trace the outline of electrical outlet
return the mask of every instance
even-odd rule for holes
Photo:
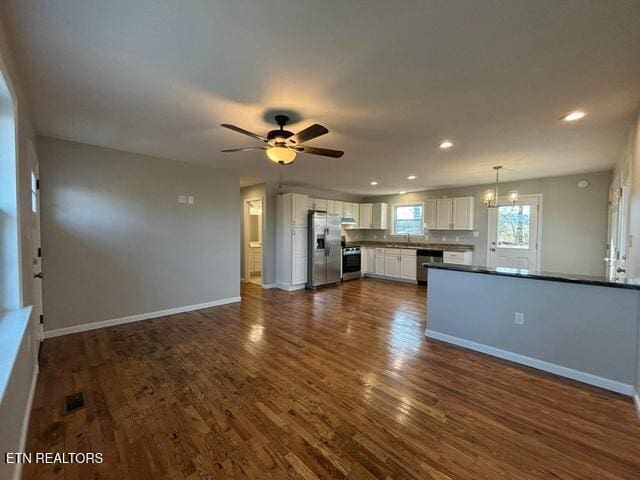
[[[460,241],[460,237],[458,236],[455,237],[456,242],[459,242]]]
[[[479,231],[473,231],[473,236],[474,238],[478,238],[480,235]]]
[[[515,319],[514,317],[515,324],[519,325],[523,325],[524,323],[524,313],[520,312],[515,312]]]
[[[446,236],[443,236],[442,239],[442,241],[446,241]]]

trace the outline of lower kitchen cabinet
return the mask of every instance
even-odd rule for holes
[[[417,281],[417,269],[416,258],[415,254],[412,256],[407,256],[405,255],[401,256],[400,267],[400,275],[403,279]]]
[[[385,266],[384,275],[387,277],[397,278],[401,276],[401,265],[400,267],[401,259],[401,255],[393,253],[385,253],[385,257],[384,268]]]
[[[385,248],[377,248],[374,250],[375,260],[375,265],[374,272],[376,275],[380,275],[385,276]]]

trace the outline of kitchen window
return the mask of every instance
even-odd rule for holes
[[[424,233],[423,222],[423,217],[424,205],[421,203],[414,203],[410,204],[397,204],[393,206],[392,213],[392,235],[421,235]]]

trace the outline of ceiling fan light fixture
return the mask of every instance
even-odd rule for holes
[[[295,160],[296,156],[296,152],[293,150],[285,147],[277,146],[267,148],[266,153],[270,160],[276,163],[283,164],[287,164],[291,163]]]

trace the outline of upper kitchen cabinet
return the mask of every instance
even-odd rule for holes
[[[360,204],[359,213],[360,213],[359,224],[359,229],[387,229],[387,218],[388,216],[386,203],[377,203],[373,204]]]
[[[292,207],[292,214],[291,218],[293,227],[308,227],[308,196],[301,194],[286,194],[290,196]]]
[[[372,204],[359,204],[359,217],[360,215],[359,224],[359,229],[371,229],[373,224],[372,223]]]
[[[431,199],[425,200],[425,229],[436,229],[437,207],[437,200]]]
[[[356,224],[348,224],[344,225],[344,229],[358,229],[359,227],[358,223],[359,217],[359,204],[355,203],[348,202],[344,202],[344,208],[343,217],[352,218],[355,220]]]
[[[428,216],[429,204],[427,204],[426,221],[428,229],[443,230],[473,230],[474,226],[474,197],[459,197],[455,198],[435,199],[435,221],[431,220],[432,225],[435,223],[435,227],[429,227],[429,220]]]
[[[453,227],[454,230],[473,230],[474,226],[474,197],[459,197],[453,199],[453,213],[452,217]]]
[[[445,198],[436,200],[436,225],[435,229],[440,230],[448,230],[452,229],[452,216],[453,202],[451,198]]]

